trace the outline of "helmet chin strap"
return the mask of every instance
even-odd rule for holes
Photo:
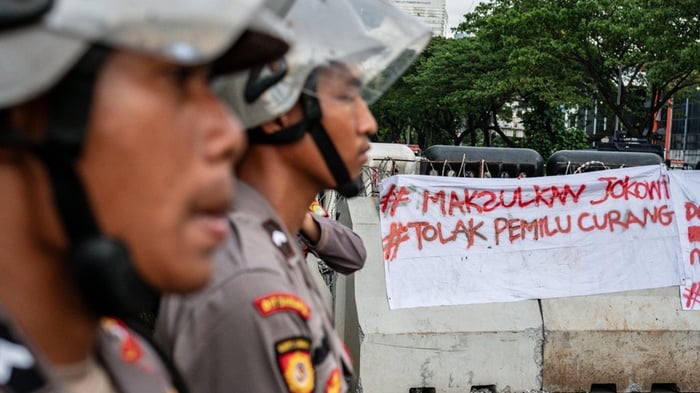
[[[60,221],[69,241],[68,259],[73,278],[85,301],[97,315],[107,315],[127,319],[135,318],[139,313],[152,309],[159,299],[156,291],[142,279],[134,267],[125,244],[102,234],[91,207],[88,195],[76,170],[76,162],[80,155],[84,141],[94,86],[99,68],[109,54],[109,50],[102,47],[92,47],[49,95],[50,111],[46,139],[42,142],[33,141],[8,129],[3,131],[0,143],[34,151],[46,169],[51,185],[55,205]]]
[[[321,154],[337,185],[334,189],[345,197],[352,197],[357,196],[362,188],[361,178],[351,179],[349,172],[338,151],[321,123],[322,113],[318,98],[302,92],[300,99],[304,115],[304,120],[271,134],[267,134],[259,127],[248,130],[249,144],[258,144],[281,145],[294,143],[302,139],[308,131]],[[307,89],[315,92],[315,79],[312,75],[307,82]]]
[[[327,166],[336,182],[335,190],[345,197],[353,197],[359,194],[361,187],[361,183],[358,179],[351,179],[349,172],[339,153],[319,119],[310,123],[309,131]],[[303,93],[301,100],[305,113],[310,113],[321,112],[319,103],[317,98]],[[315,107],[319,109],[313,109]]]

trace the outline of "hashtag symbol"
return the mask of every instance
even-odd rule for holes
[[[700,302],[700,282],[694,282],[688,290],[688,288],[684,289],[685,294],[684,292],[683,296],[686,300],[686,309],[692,309],[699,300]]]
[[[401,244],[409,239],[408,230],[408,226],[401,223],[393,222],[390,226],[389,234],[382,239],[383,244],[384,258],[387,262],[396,259],[399,247]]]
[[[408,192],[405,186],[402,186],[397,192],[396,185],[392,184],[387,193],[381,197],[380,202],[380,209],[382,213],[386,213],[387,209],[389,209],[389,214],[393,217],[397,209],[402,202],[409,202]]]

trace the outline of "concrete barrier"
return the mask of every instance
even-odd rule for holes
[[[542,348],[543,336],[540,308],[536,300],[510,303],[390,310],[387,302],[378,209],[374,198],[361,197],[350,199],[347,203],[352,229],[363,238],[368,252],[368,259],[362,270],[348,277],[340,277],[335,300],[336,322],[356,363],[359,379],[360,391],[368,393],[394,393],[427,392],[432,390],[417,390],[413,388],[434,388],[436,393],[468,392],[475,387],[485,387],[498,392],[511,392],[539,389],[541,385]]]
[[[700,392],[700,378],[695,374],[700,364],[700,313],[691,311],[682,311],[678,287],[665,288],[600,295],[542,300],[542,308],[545,331],[543,381],[543,389],[552,392],[587,392],[594,388],[607,386],[607,391],[618,392],[640,392],[663,391]]]

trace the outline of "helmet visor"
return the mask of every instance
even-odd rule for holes
[[[310,58],[311,69],[331,63],[344,62],[350,68],[356,70],[362,82],[363,97],[369,104],[377,100],[406,69],[426,46],[431,37],[430,29],[416,18],[408,14],[386,0],[354,0],[350,1],[313,2],[318,11],[310,12],[303,7],[292,7],[288,19],[291,23],[299,43],[297,50]]]

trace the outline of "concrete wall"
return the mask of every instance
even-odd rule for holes
[[[587,392],[593,384],[614,384],[617,392],[651,392],[653,387],[660,388],[664,385],[674,385],[681,392],[700,392],[700,377],[696,374],[700,361],[700,313],[681,310],[679,291],[677,287],[666,288],[602,295],[542,300],[545,334],[543,380],[544,389],[553,392]]]

